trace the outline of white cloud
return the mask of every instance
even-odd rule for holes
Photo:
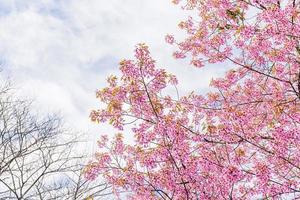
[[[158,61],[159,65],[166,68],[178,76],[181,83],[181,90],[184,92],[188,90],[205,90],[212,75],[220,73],[217,67],[211,68],[197,69],[193,68],[185,61],[174,60],[171,56],[173,49],[164,42],[164,36],[168,33],[175,33],[179,36],[183,36],[177,29],[177,23],[185,17],[183,12],[168,1],[156,0],[67,0],[63,1],[53,0],[2,0],[0,4],[0,52],[5,76],[9,75],[21,89],[23,95],[29,96],[37,99],[37,106],[44,111],[59,111],[64,115],[68,123],[78,129],[89,129],[95,133],[89,137],[94,140],[98,138],[98,133],[110,130],[106,127],[95,126],[90,123],[88,117],[90,110],[98,105],[94,93],[96,89],[104,86],[106,75],[113,73],[118,73],[118,61],[123,58],[132,57],[134,45],[140,42],[145,42],[149,45],[153,55]]]

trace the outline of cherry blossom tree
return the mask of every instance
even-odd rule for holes
[[[187,38],[183,41],[178,41],[171,35],[166,35],[166,41],[179,49],[173,55],[179,59],[185,58],[191,60],[191,64],[197,67],[202,67],[210,63],[231,67],[223,78],[211,80],[212,92],[202,95],[192,92],[188,95],[177,98],[166,93],[178,84],[175,76],[155,66],[155,61],[151,58],[148,48],[145,44],[139,44],[135,51],[135,60],[124,60],[120,62],[120,69],[122,73],[121,77],[112,76],[108,77],[108,86],[98,91],[97,96],[105,106],[91,113],[91,119],[96,122],[108,122],[119,131],[111,140],[106,134],[102,136],[98,143],[100,149],[95,158],[86,169],[86,178],[93,179],[101,174],[106,180],[114,186],[114,192],[118,196],[121,191],[128,191],[128,198],[135,199],[261,199],[293,199],[300,198],[300,50],[299,42],[300,36],[300,2],[296,0],[190,0],[184,1],[174,0],[174,4],[179,4],[187,12],[197,13],[196,17],[190,17],[185,21],[179,23],[179,27],[187,31]],[[125,143],[123,136],[128,127],[135,140],[133,144]]]

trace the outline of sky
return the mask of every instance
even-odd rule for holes
[[[19,94],[24,98],[35,99],[35,108],[42,113],[56,112],[62,116],[67,125],[75,130],[83,132],[87,140],[91,141],[92,147],[102,133],[111,134],[113,130],[104,125],[96,125],[89,121],[90,110],[99,108],[99,103],[95,96],[95,91],[105,86],[106,77],[112,74],[119,74],[118,67],[119,61],[125,58],[132,58],[134,47],[137,43],[144,42],[149,45],[151,52],[159,67],[164,68],[176,75],[180,81],[179,91],[183,94],[193,90],[201,93],[207,91],[210,79],[219,76],[223,73],[222,67],[218,66],[200,69],[193,68],[186,60],[176,60],[172,58],[173,47],[165,43],[164,38],[166,34],[170,33],[180,38],[184,38],[184,33],[179,30],[177,24],[191,13],[186,13],[177,6],[173,5],[170,0],[38,0],[0,0],[0,59],[1,77],[9,78],[17,89]]]

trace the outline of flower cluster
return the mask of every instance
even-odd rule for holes
[[[99,122],[108,122],[121,131],[111,141],[104,135],[99,142],[99,152],[87,168],[86,176],[89,180],[100,174],[114,187],[114,191],[127,190],[131,199],[172,199],[176,200],[189,199],[257,199],[300,198],[300,192],[300,70],[300,52],[299,41],[300,26],[299,5],[296,1],[260,0],[256,1],[248,0],[237,1],[229,0],[175,0],[174,4],[181,4],[183,9],[193,9],[200,15],[197,21],[191,18],[180,23],[180,27],[188,32],[188,38],[182,42],[177,42],[170,34],[166,38],[167,43],[178,45],[179,50],[174,53],[175,58],[191,57],[191,64],[202,68],[207,62],[212,63],[222,62],[234,64],[234,69],[229,70],[223,78],[212,80],[211,85],[215,90],[203,96],[193,92],[178,99],[165,94],[166,89],[177,84],[176,77],[155,66],[155,61],[151,58],[148,48],[145,44],[139,44],[135,50],[135,60],[124,60],[120,63],[121,77],[112,76],[108,78],[108,87],[98,91],[97,96],[106,107],[91,112],[91,120]],[[129,124],[131,128],[131,133],[135,140],[133,145],[123,143],[122,129]]]

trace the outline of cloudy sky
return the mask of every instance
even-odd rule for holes
[[[173,33],[179,37],[184,37],[183,33],[177,28],[178,22],[188,16],[180,8],[172,5],[169,0],[42,0],[0,0],[0,52],[1,76],[10,78],[23,96],[36,99],[36,108],[42,112],[58,112],[64,117],[67,124],[77,130],[86,131],[89,140],[96,140],[100,134],[109,131],[106,127],[92,124],[88,118],[90,110],[99,106],[94,94],[97,89],[105,86],[105,78],[112,73],[118,73],[118,63],[122,58],[132,58],[134,46],[141,41],[149,45],[153,56],[160,66],[177,75],[181,85],[179,88],[182,93],[193,90],[200,92],[205,91],[211,78],[220,75],[218,67],[195,69],[188,65],[187,61],[174,60],[171,55],[174,49],[164,42],[164,36],[168,33]]]

